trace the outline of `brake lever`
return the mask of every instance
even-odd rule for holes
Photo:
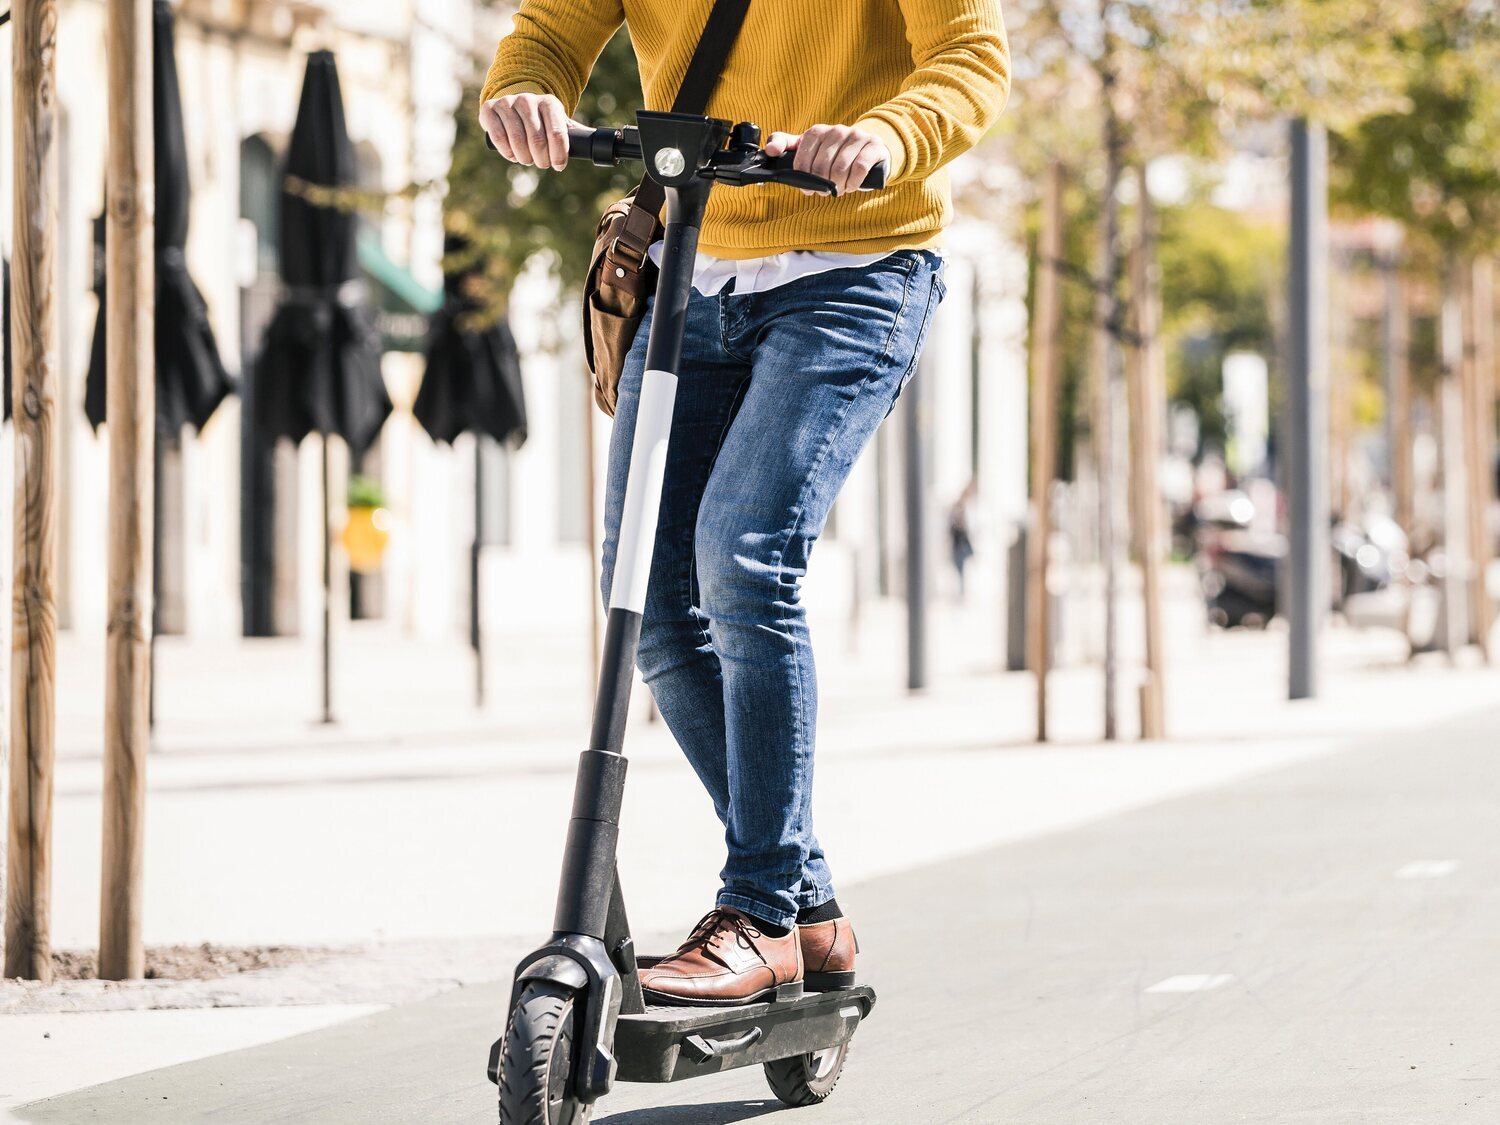
[[[784,171],[769,170],[766,177],[767,181],[805,189],[835,197],[839,194],[837,187],[830,180],[805,172],[794,170],[790,172]]]
[[[761,154],[756,154],[743,163],[711,165],[703,171],[707,177],[737,186],[772,183],[813,191],[833,197],[839,195],[836,186],[829,180],[812,174],[785,167],[777,167]]]

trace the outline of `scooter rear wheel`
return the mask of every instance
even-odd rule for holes
[[[579,1102],[570,1090],[577,1009],[571,992],[546,980],[526,983],[512,1012],[501,1057],[499,1079],[499,1125],[585,1125],[592,1107]]]
[[[768,1083],[778,1098],[789,1106],[803,1107],[821,1104],[830,1097],[838,1081],[847,1058],[850,1043],[846,1042],[838,1046],[812,1053],[763,1064]]]

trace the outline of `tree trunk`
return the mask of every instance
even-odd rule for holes
[[[143,977],[142,886],[146,765],[150,736],[150,645],[153,593],[152,542],[155,428],[152,17],[151,0],[107,0],[109,142],[106,209],[107,383],[110,448],[110,471],[103,809],[99,974],[105,980]]]
[[[1352,423],[1354,374],[1351,368],[1349,293],[1351,279],[1347,261],[1340,253],[1330,254],[1329,315],[1330,335],[1328,380],[1330,429],[1329,445],[1330,506],[1333,517],[1340,520],[1356,520],[1350,483],[1351,428]]]
[[[1446,651],[1452,656],[1468,642],[1470,630],[1468,603],[1469,570],[1468,515],[1465,452],[1468,428],[1464,422],[1463,367],[1462,271],[1451,255],[1444,268],[1441,325],[1442,376],[1439,399],[1441,413],[1444,545],[1445,560],[1443,633]]]
[[[1399,261],[1394,258],[1386,265],[1385,335],[1384,346],[1388,400],[1387,404],[1391,475],[1395,517],[1411,543],[1415,543],[1411,419],[1412,403],[1409,356],[1409,313],[1406,290],[1399,268]]]
[[[1151,740],[1165,738],[1165,714],[1161,591],[1163,551],[1161,505],[1157,474],[1160,459],[1161,351],[1157,336],[1160,316],[1155,270],[1155,236],[1153,215],[1144,166],[1139,169],[1139,233],[1133,265],[1132,296],[1136,311],[1135,324],[1139,339],[1135,347],[1130,412],[1132,424],[1134,461],[1130,477],[1143,588],[1145,677],[1140,688],[1141,738]]]
[[[1105,171],[1101,204],[1098,287],[1094,303],[1098,425],[1095,437],[1099,482],[1098,513],[1101,557],[1104,565],[1104,739],[1111,742],[1118,737],[1117,707],[1118,651],[1118,590],[1119,552],[1116,537],[1120,475],[1118,463],[1120,448],[1117,432],[1123,388],[1123,363],[1116,333],[1118,326],[1118,279],[1121,265],[1118,244],[1119,206],[1117,197],[1123,162],[1124,137],[1113,97],[1116,77],[1107,60],[1101,74]]]
[[[1486,257],[1474,261],[1466,279],[1465,298],[1466,338],[1464,380],[1467,402],[1465,412],[1468,428],[1467,457],[1469,540],[1473,572],[1471,612],[1473,637],[1486,661],[1490,660],[1489,633],[1494,614],[1486,579],[1492,551],[1489,512],[1494,493],[1494,370],[1493,263]]]
[[[60,363],[55,301],[57,164],[57,93],[55,79],[56,0],[15,0],[12,21],[14,136],[12,341],[14,346],[13,393],[16,449],[15,486],[9,850],[6,863],[5,975],[50,982],[52,975],[50,940],[50,881],[55,739],[55,688],[57,524],[57,454],[54,429]]]
[[[1055,161],[1048,170],[1043,206],[1043,224],[1038,253],[1035,308],[1032,331],[1031,444],[1031,489],[1032,521],[1027,540],[1027,660],[1036,678],[1036,700],[1037,740],[1044,743],[1048,738],[1047,678],[1051,659],[1051,625],[1047,575],[1051,520],[1050,493],[1056,462],[1057,389],[1061,356],[1061,300],[1059,267],[1063,246],[1062,166]]]

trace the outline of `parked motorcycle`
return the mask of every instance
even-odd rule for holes
[[[1210,622],[1226,629],[1239,626],[1262,628],[1276,615],[1278,572],[1286,552],[1286,539],[1279,534],[1254,528],[1255,505],[1248,495],[1239,490],[1228,490],[1201,499],[1193,506],[1193,522],[1200,581]]]

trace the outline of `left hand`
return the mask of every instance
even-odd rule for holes
[[[832,181],[841,195],[859,190],[867,174],[882,161],[889,162],[890,154],[885,144],[872,133],[850,126],[821,124],[812,126],[801,134],[773,133],[764,146],[768,155],[774,157],[789,151],[795,151],[794,168]],[[821,194],[803,188],[805,195]]]

